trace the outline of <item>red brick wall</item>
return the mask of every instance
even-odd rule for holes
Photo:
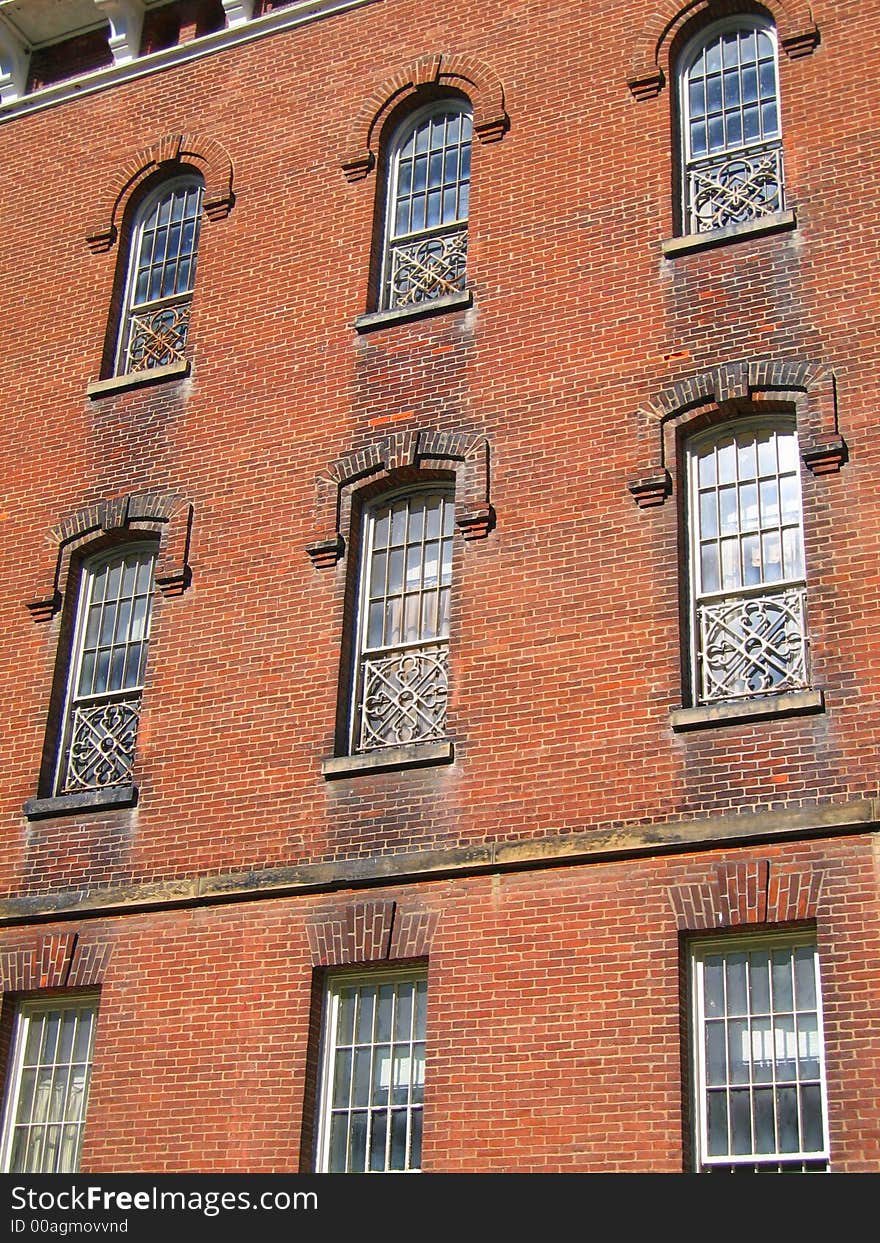
[[[0,124],[1,339],[0,644],[0,891],[14,897],[379,856],[614,829],[644,830],[723,812],[832,807],[876,797],[880,707],[877,486],[880,293],[870,278],[880,251],[876,25],[867,8],[824,0],[811,6],[822,40],[810,56],[779,56],[788,195],[798,228],[664,260],[659,244],[674,232],[670,81],[655,98],[635,99],[626,78],[654,47],[635,0],[526,6],[453,0],[435,13],[410,0],[356,9]],[[677,933],[665,887],[701,878],[710,857],[669,857],[432,884],[444,915],[431,952],[431,1081],[425,1151],[432,1168],[487,1168],[675,1168],[681,1164]],[[741,360],[814,361],[834,371],[839,429],[850,451],[841,473],[803,476],[812,665],[826,712],[674,734],[668,710],[682,704],[681,481],[662,507],[639,509],[626,485],[657,460],[659,436],[641,411],[677,381]],[[294,1168],[311,982],[303,920],[314,898],[115,918],[85,1159],[91,1168]],[[315,479],[333,463],[394,432],[439,430],[487,440],[495,528],[485,540],[456,540],[451,650],[452,765],[325,781],[319,764],[334,748],[346,592],[358,535],[344,528],[347,554],[331,569],[315,569],[305,549],[324,529]],[[193,509],[189,589],[157,599],[136,770],[137,808],[27,821],[21,806],[36,793],[63,613],[35,623],[25,606],[53,575],[51,529],[85,505],[143,491],[179,494]],[[364,136],[360,121],[400,71],[433,53],[457,53],[484,65],[487,98],[500,81],[511,126],[500,142],[474,142],[468,269],[474,308],[358,335],[351,325],[367,309],[377,172],[349,182],[341,166]],[[187,379],[90,399],[85,386],[100,375],[120,244],[95,254],[85,241],[97,221],[108,221],[131,159],[170,134],[200,134],[232,160],[235,207],[203,227]],[[819,932],[826,981],[835,1166],[877,1169],[876,1117],[856,1121],[858,1087],[877,1070],[877,989],[862,967],[877,952],[877,892],[868,839],[823,837],[759,849],[826,869]],[[786,4],[789,27],[805,6]]]

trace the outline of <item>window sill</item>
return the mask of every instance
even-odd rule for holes
[[[471,289],[461,292],[442,296],[414,305],[360,315],[354,321],[355,330],[360,333],[402,322],[406,322],[446,312],[470,307],[474,301]]]
[[[190,374],[190,360],[184,359],[177,362],[163,366],[89,382],[86,390],[89,398],[94,399],[145,386],[166,381],[184,378]]]
[[[806,690],[754,699],[670,710],[670,720],[673,730],[677,731],[742,723],[762,719],[821,712],[825,711],[824,696],[822,690]]]
[[[86,791],[73,794],[31,799],[24,804],[23,813],[29,819],[35,819],[134,806],[138,799],[137,787],[132,784],[127,784],[106,789]]]
[[[454,748],[451,740],[435,743],[414,743],[378,749],[374,751],[345,756],[327,758],[322,761],[322,775],[328,779],[407,768],[452,763],[454,756]]]
[[[672,258],[684,253],[689,253],[748,238],[795,228],[796,224],[796,216],[793,209],[773,213],[749,222],[661,241],[661,249],[665,258]]]

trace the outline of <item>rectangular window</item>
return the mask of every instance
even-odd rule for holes
[[[701,1172],[770,1172],[827,1170],[829,1155],[822,1013],[818,958],[814,939],[803,934],[744,940],[740,938],[696,943],[691,948],[691,975],[697,1167]]]
[[[16,1011],[11,1058],[3,1121],[1,1170],[11,1173],[70,1173],[78,1170],[85,1121],[97,1014],[97,999],[93,997],[67,1001],[23,1002]]]
[[[412,1172],[420,1171],[424,1080],[427,985],[425,970],[334,977],[328,984],[325,995],[319,1142],[317,1167],[320,1172],[355,1173]]]

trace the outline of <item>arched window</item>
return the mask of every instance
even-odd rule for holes
[[[135,373],[181,361],[185,354],[196,269],[204,185],[196,175],[184,175],[164,182],[144,199],[134,218],[129,249],[129,261],[118,340],[115,370],[117,374]]]
[[[695,701],[699,705],[804,689],[808,684],[806,597],[798,446],[794,420],[742,422],[694,439],[688,450],[688,501],[691,559],[692,639]]]
[[[445,738],[448,673],[449,612],[454,524],[454,504],[451,489],[438,486],[384,499],[368,509],[364,515],[354,703],[352,715],[352,751],[360,752],[412,743],[436,741]]]
[[[130,545],[87,561],[82,567],[55,781],[56,796],[106,789],[131,783],[150,628],[155,548],[149,545]]]
[[[462,101],[446,100],[426,107],[407,119],[388,148],[387,211],[381,280],[380,309],[387,310],[415,305],[465,290],[472,123],[470,107]]]
[[[752,17],[740,17],[713,25],[687,46],[680,62],[680,113],[682,126],[683,232],[693,234],[750,222],[783,209],[783,168],[777,63],[776,33],[771,23]]]

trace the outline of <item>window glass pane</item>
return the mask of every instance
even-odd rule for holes
[[[394,1110],[391,1115],[391,1148],[389,1168],[395,1171],[401,1171],[407,1168],[407,1112],[403,1110]]]
[[[340,1114],[333,1117],[330,1125],[328,1171],[341,1173],[346,1171],[346,1162],[348,1131],[348,1114]]]
[[[357,1112],[350,1115],[349,1150],[349,1171],[355,1173],[365,1172],[366,1166],[367,1128],[367,1112]]]
[[[728,1142],[728,1126],[727,1097],[726,1092],[718,1091],[707,1094],[707,1113],[708,1151],[710,1155],[717,1156],[727,1155],[729,1151]]]
[[[752,1140],[751,1113],[751,1096],[747,1089],[730,1092],[730,1115],[732,1138],[732,1154],[737,1155],[749,1154],[753,1151]]]
[[[370,1172],[384,1172],[386,1165],[387,1114],[383,1111],[373,1111],[371,1119],[370,1160],[369,1167]]]
[[[347,1106],[350,1102],[352,1058],[350,1049],[339,1050],[337,1055],[334,1074],[333,1099],[333,1106]]]
[[[797,1088],[781,1088],[777,1090],[777,1119],[779,1151],[783,1153],[795,1152],[799,1151],[798,1112],[798,1095]]]
[[[754,1096],[755,1136],[755,1152],[761,1154],[771,1154],[775,1152],[775,1130],[774,1093],[772,1089],[757,1089]]]

